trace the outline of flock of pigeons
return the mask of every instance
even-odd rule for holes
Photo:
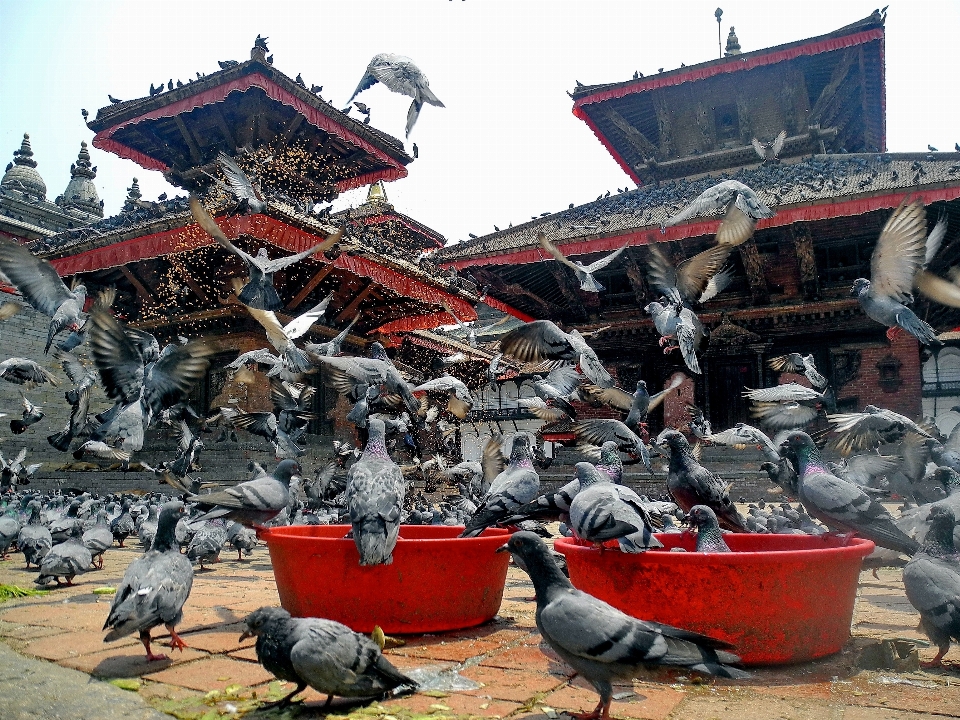
[[[17,473],[9,472],[9,501],[0,522],[0,544],[5,553],[14,542],[45,584],[85,572],[114,543],[137,532],[147,552],[129,565],[106,620],[107,642],[137,631],[151,661],[151,629],[163,625],[176,648],[186,646],[175,630],[192,587],[193,562],[212,563],[226,543],[247,553],[256,541],[251,529],[269,523],[347,523],[362,566],[390,564],[402,522],[464,525],[463,538],[497,525],[521,527],[504,546],[531,575],[537,595],[537,623],[547,644],[596,687],[601,700],[591,717],[608,717],[612,679],[632,674],[639,665],[677,666],[724,677],[745,677],[729,647],[702,635],[632,618],[573,588],[542,538],[545,520],[562,520],[561,530],[593,545],[615,544],[621,552],[635,553],[663,547],[655,533],[679,531],[673,520],[683,518],[697,531],[697,552],[728,552],[722,532],[857,533],[894,555],[911,557],[904,570],[906,592],[939,650],[937,664],[960,633],[960,559],[953,541],[960,484],[960,430],[943,439],[932,426],[871,405],[861,413],[836,414],[832,391],[810,357],[791,353],[770,361],[774,370],[806,376],[807,382],[744,391],[763,430],[743,423],[716,433],[691,405],[690,435],[668,427],[650,442],[646,418],[679,384],[679,378],[653,395],[641,379],[633,392],[618,387],[583,334],[543,320],[524,324],[500,335],[486,378],[495,387],[507,368],[516,371],[535,393],[522,404],[543,421],[571,420],[582,457],[569,484],[542,494],[538,470],[549,464],[532,433],[492,434],[480,460],[448,465],[440,451],[427,461],[423,437],[432,433],[449,447],[475,404],[474,392],[446,370],[463,358],[442,358],[431,378],[394,363],[379,343],[371,343],[366,357],[343,355],[343,343],[356,318],[327,344],[296,343],[325,312],[329,297],[284,327],[274,315],[280,303],[271,278],[278,269],[341,242],[339,231],[306,252],[278,260],[245,252],[230,242],[196,196],[190,207],[200,227],[245,263],[250,277],[235,284],[237,300],[264,326],[269,348],[244,354],[229,369],[252,377],[266,365],[275,412],[247,413],[229,407],[203,419],[187,403],[188,392],[209,368],[212,343],[184,338],[163,348],[150,334],[124,325],[109,312],[113,294],[102,291],[85,313],[86,289],[66,287],[52,267],[15,243],[0,241],[0,270],[34,309],[50,317],[46,352],[62,332],[70,331],[53,352],[72,384],[70,424],[48,440],[59,449],[125,462],[143,447],[147,429],[158,424],[177,428],[181,439],[178,456],[157,469],[181,498],[156,494],[145,499],[79,497],[72,502],[15,491]],[[245,619],[263,665],[297,687],[284,704],[308,685],[331,695],[371,696],[414,684],[383,657],[377,644],[330,620],[293,619],[281,609],[262,608]],[[728,180],[708,190],[667,224],[719,208],[725,212],[714,246],[675,267],[660,252],[651,252],[650,277],[664,297],[647,307],[666,343],[679,347],[690,370],[700,372],[695,350],[704,331],[691,307],[723,289],[726,258],[771,211],[743,184]],[[871,318],[931,343],[934,337],[905,305],[914,286],[940,300],[952,297],[935,289],[943,281],[924,269],[946,229],[943,221],[927,236],[923,205],[911,201],[896,209],[881,234],[872,264],[872,282],[861,278],[853,287]],[[298,442],[313,416],[305,373],[318,372],[354,405],[347,418],[356,426],[363,449],[337,443],[334,457],[310,479],[303,479]],[[279,462],[271,473],[254,463],[249,480],[211,491],[189,473],[197,466],[201,434],[216,422],[227,435],[243,429],[270,439]],[[761,450],[763,470],[801,505],[739,512],[723,479],[699,462],[704,443]],[[640,496],[623,484],[624,463],[639,462],[652,471],[656,454],[665,457],[667,502]],[[219,162],[239,212],[257,212],[256,185],[224,155]],[[35,361],[13,357],[2,364],[0,378],[23,385],[57,381]],[[411,489],[413,479],[431,476],[459,489],[436,506]],[[623,418],[576,420],[575,400],[607,405]],[[592,274],[623,250],[596,264],[573,264],[584,290],[601,291]],[[895,519],[879,501],[893,490],[915,503]],[[114,405],[98,416],[89,415],[90,392],[98,382]],[[826,463],[820,450],[830,441],[845,458],[838,464]],[[468,344],[477,346],[477,333],[451,314]],[[25,398],[22,425],[38,421],[36,409]],[[826,411],[829,435],[810,429]],[[543,237],[540,243],[558,260],[563,254]]]

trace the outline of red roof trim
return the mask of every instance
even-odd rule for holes
[[[396,334],[418,330],[426,330],[436,328],[442,325],[452,325],[450,315],[445,311],[424,315],[408,317],[389,322],[377,328],[374,332],[387,335]],[[468,321],[476,320],[476,314],[471,307],[471,315]]]
[[[398,222],[412,231],[434,241],[439,247],[443,247],[443,239],[435,233],[427,230],[423,226],[418,226],[402,217],[398,215],[381,214],[356,219],[364,225],[369,225],[380,224],[388,222]]]
[[[209,104],[224,101],[229,94],[235,91],[243,92],[252,87],[260,88],[273,100],[292,107],[304,116],[311,124],[344,140],[374,156],[391,168],[337,182],[338,190],[343,191],[370,184],[378,180],[392,181],[407,176],[407,169],[381,150],[281,87],[260,73],[252,73],[214,87],[98,132],[92,142],[95,147],[133,161],[145,168],[165,172],[170,169],[167,165],[113,139],[113,135],[122,128],[148,120],[175,116]]]
[[[760,51],[755,55],[731,57],[727,62],[689,69],[685,72],[643,79],[621,86],[604,90],[582,97],[575,101],[573,113],[578,117],[583,117],[581,108],[585,105],[626,96],[632,94],[704,79],[718,75],[769,65],[807,55],[813,55],[867,43],[884,37],[884,29],[874,28],[849,35],[810,42],[779,50],[774,50],[764,53]]]
[[[488,295],[484,298],[483,302],[490,307],[513,316],[525,322],[531,322],[537,319],[499,300]]]
[[[152,234],[50,261],[60,275],[64,276],[119,266],[172,253],[179,253],[214,243],[213,239],[194,223],[184,227]],[[403,296],[438,305],[446,302],[465,321],[475,320],[477,316],[471,304],[461,298],[361,256],[351,256],[343,253],[333,262],[334,266],[359,276],[369,278]],[[269,216],[260,214],[227,218],[219,218],[217,222],[228,236],[247,234],[294,253],[308,249],[317,243],[318,237]],[[327,262],[321,255],[313,258],[322,263]]]
[[[759,221],[757,229],[786,226],[796,222],[805,222],[858,215],[877,210],[896,207],[907,197],[915,198],[926,204],[960,198],[960,185],[936,189],[907,191],[861,198],[839,202],[797,206],[779,210],[774,217]],[[624,245],[644,245],[716,234],[721,218],[713,218],[666,228],[666,232],[661,235],[659,228],[651,227],[611,236],[561,244],[561,248],[567,257],[589,253],[613,251]],[[452,266],[458,269],[472,266],[489,265],[526,264],[549,260],[538,246],[505,254],[463,259],[449,263],[442,263],[446,267]]]

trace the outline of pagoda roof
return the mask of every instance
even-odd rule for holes
[[[307,179],[318,187],[313,197],[322,197],[328,185],[340,192],[382,180],[394,180],[407,176],[406,165],[414,159],[406,154],[401,141],[355,120],[273,67],[259,48],[254,48],[248,61],[209,74],[180,87],[150,96],[101,107],[87,126],[96,133],[93,146],[134,161],[145,168],[162,171],[173,184],[193,189],[195,184],[208,182],[201,170],[213,164],[220,150],[231,156],[255,146],[279,142],[287,146],[300,146],[308,154],[324,153],[329,156],[323,164],[323,177],[306,172]]]
[[[541,231],[569,257],[611,251],[625,245],[641,245],[715,234],[721,216],[699,218],[661,231],[659,226],[712,185],[727,179],[739,180],[756,191],[761,200],[777,212],[774,217],[759,221],[757,230],[800,222],[857,215],[879,209],[896,207],[909,194],[929,203],[960,198],[960,153],[867,154],[816,155],[798,161],[765,164],[693,179],[680,179],[623,192],[439,250],[430,256],[436,263],[458,267],[535,263],[549,259],[536,240]]]
[[[750,136],[770,141],[784,128],[790,136],[780,158],[810,154],[809,143],[804,140],[809,125],[823,129],[826,151],[872,152],[885,150],[884,17],[878,10],[867,18],[827,34],[769,48],[734,55],[626,81],[591,85],[578,85],[572,94],[574,115],[586,123],[626,173],[638,184],[651,180],[714,171],[737,164],[738,158],[714,151],[735,150],[753,153]],[[714,116],[725,101],[741,125],[728,143],[720,143]],[[673,137],[665,138],[661,131],[673,120]]]

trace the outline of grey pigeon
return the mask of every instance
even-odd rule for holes
[[[940,667],[952,640],[960,642],[960,557],[954,543],[955,514],[950,507],[937,503],[929,509],[928,520],[930,524],[925,540],[903,570],[903,583],[908,600],[920,614],[920,625],[926,635],[938,647],[938,653],[932,661],[923,663],[922,667]]]
[[[794,352],[772,358],[767,361],[768,366],[772,369],[782,373],[790,373],[803,374],[811,383],[815,387],[822,391],[828,384],[827,379],[818,371],[812,353],[804,356],[799,353]]]
[[[284,305],[273,285],[273,276],[275,272],[294,264],[316,253],[326,251],[335,245],[342,237],[342,230],[330,235],[322,242],[300,253],[271,260],[267,256],[265,248],[261,248],[256,256],[252,256],[231,243],[214,220],[195,197],[191,196],[190,205],[193,216],[200,226],[223,247],[244,261],[250,278],[240,291],[238,298],[244,304],[255,309],[270,311],[281,309]]]
[[[621,421],[612,419],[591,419],[582,420],[575,424],[574,431],[578,440],[596,444],[612,441],[617,443],[618,449],[622,452],[628,453],[635,458],[641,460],[647,470],[651,471],[649,451],[642,439]]]
[[[571,418],[576,419],[577,414],[570,401],[580,384],[581,378],[575,367],[568,365],[563,365],[550,371],[545,378],[538,374],[532,376],[530,384],[536,396],[544,401],[544,406],[556,408]],[[542,410],[531,406],[533,412],[543,419]]]
[[[0,362],[0,378],[15,384],[25,384],[29,387],[49,382],[54,385],[59,384],[55,376],[34,361],[20,357],[12,357]]]
[[[103,569],[103,556],[106,550],[112,547],[114,539],[110,526],[106,510],[102,508],[97,514],[95,524],[84,532],[81,539],[82,543],[91,552],[92,560],[99,569]]]
[[[765,163],[772,162],[777,160],[785,142],[787,135],[786,130],[781,130],[774,140],[769,142],[763,142],[755,137],[752,140],[752,144],[757,154]]]
[[[405,131],[407,138],[417,120],[423,104],[427,103],[440,107],[445,107],[429,87],[429,80],[410,58],[400,55],[388,53],[374,55],[368,65],[365,73],[347,103],[349,105],[358,94],[379,82],[383,83],[390,91],[411,97],[413,100],[408,110]]]
[[[400,516],[406,488],[402,472],[397,464],[390,458],[385,445],[385,427],[383,421],[371,417],[368,421],[368,441],[363,453],[348,471],[344,498],[351,522],[353,539],[357,548],[362,566],[391,564],[393,560],[392,554],[399,536]]]
[[[217,161],[227,181],[228,189],[238,200],[237,212],[245,214],[253,214],[262,213],[266,210],[267,206],[259,189],[250,180],[246,174],[239,167],[233,159],[221,151],[217,157]]]
[[[335,356],[341,353],[343,343],[356,322],[361,318],[359,312],[343,330],[330,340],[323,343],[305,343],[304,348],[310,355]]]
[[[277,417],[273,412],[264,411],[260,412],[239,412],[230,419],[235,427],[243,429],[253,434],[266,438],[273,444],[276,457],[287,459],[294,459],[305,454],[304,450],[298,446],[292,436],[281,428]]]
[[[871,257],[871,279],[859,278],[854,281],[850,294],[857,298],[864,313],[873,320],[887,327],[887,338],[892,341],[897,327],[904,329],[925,345],[939,345],[935,331],[929,324],[922,320],[906,305],[913,300],[912,292],[917,274],[925,260],[927,230],[925,209],[921,201],[904,202],[893,213],[882,230]]]
[[[649,412],[659,406],[673,390],[679,387],[683,380],[682,376],[676,375],[667,387],[651,396],[644,380],[638,380],[636,390],[631,394],[616,386],[609,388],[601,388],[588,384],[583,387],[583,392],[589,399],[601,402],[613,408],[628,413],[623,421],[626,426],[636,434],[640,434],[642,424],[645,424]]]
[[[171,636],[170,647],[182,649],[187,647],[174,628],[182,620],[182,610],[192,588],[193,570],[191,563],[179,550],[175,535],[177,523],[185,513],[185,505],[179,501],[170,501],[161,508],[158,528],[152,548],[129,565],[118,588],[103,629],[111,628],[104,641],[109,642],[137,632],[146,650],[148,661],[163,660],[166,656],[153,654],[151,648],[150,629],[163,624]]]
[[[828,420],[833,426],[832,431],[838,435],[835,443],[838,450],[845,455],[850,453],[876,449],[879,445],[896,442],[910,436],[927,440],[932,439],[930,434],[904,415],[873,405],[866,405],[861,413],[846,413],[829,415]]]
[[[125,539],[136,532],[135,525],[130,510],[132,503],[128,500],[124,500],[121,507],[121,513],[110,522],[110,528],[114,538],[118,543],[120,547],[124,547],[124,543]]]
[[[447,373],[445,373],[439,377],[432,379],[413,388],[411,392],[432,392],[447,393],[448,397],[447,410],[462,421],[472,409],[474,402],[473,398],[468,388],[463,382]]]
[[[10,547],[17,538],[21,529],[21,524],[17,516],[17,510],[11,504],[7,509],[0,517],[0,560],[7,559]]]
[[[751,416],[759,419],[762,424],[776,430],[784,430],[802,427],[814,421],[819,415],[820,408],[825,408],[829,412],[836,412],[836,404],[834,394],[831,388],[827,387],[822,393],[797,383],[788,383],[760,389],[744,389],[743,396],[753,400],[751,407]]]
[[[736,180],[725,180],[705,190],[684,209],[670,218],[664,224],[664,228],[675,225],[702,214],[714,212],[718,210],[728,210],[732,205],[753,220],[772,217],[776,214],[761,201],[753,190],[746,185]]]
[[[739,658],[726,650],[727,644],[697,633],[631,617],[604,602],[573,587],[550,556],[549,550],[543,540],[533,533],[522,531],[514,534],[500,550],[509,551],[523,563],[533,582],[536,594],[536,622],[542,636],[549,646],[592,685],[600,695],[600,701],[594,711],[584,717],[608,719],[613,692],[612,680],[634,678],[641,667],[672,666],[723,677],[746,678],[751,675],[728,665],[739,662]]]
[[[328,696],[327,704],[335,696],[356,698],[382,696],[400,686],[416,687],[416,683],[396,669],[382,654],[380,646],[372,640],[335,621],[316,618],[292,618],[288,612],[280,608],[261,607],[243,619],[246,627],[239,640],[255,636],[257,657],[264,668],[281,680],[296,684],[295,689],[276,704],[281,709],[289,705],[294,697],[308,686]]]
[[[10,425],[11,431],[15,434],[21,434],[30,426],[38,422],[44,417],[44,413],[39,406],[33,403],[29,400],[21,392],[22,404],[23,407],[20,419],[15,419],[10,421]]]
[[[39,567],[41,561],[53,545],[50,531],[41,523],[41,507],[39,501],[33,500],[28,504],[29,517],[27,523],[21,528],[17,538],[17,546],[24,555],[27,569],[31,564]]]
[[[653,535],[652,522],[638,495],[627,487],[614,485],[609,478],[590,463],[580,461],[575,467],[579,488],[571,503],[569,514],[571,526],[578,537],[592,543],[601,544],[606,541],[617,539],[621,552],[634,553],[663,546]]]
[[[541,232],[538,236],[539,243],[554,259],[573,270],[577,279],[580,283],[580,289],[585,292],[598,293],[606,289],[593,277],[595,273],[605,268],[617,259],[626,249],[626,244],[614,252],[610,253],[588,265],[584,265],[578,261],[571,261]]]
[[[193,524],[206,520],[221,518],[233,520],[247,526],[262,524],[274,518],[289,502],[289,487],[292,479],[299,476],[301,472],[300,464],[291,459],[284,459],[277,465],[272,474],[264,474],[221,491],[188,498],[198,503],[201,508],[214,506],[202,515],[194,519]]]
[[[193,563],[199,563],[201,571],[205,569],[205,564],[219,562],[219,555],[228,536],[222,520],[214,519],[198,524],[192,524],[196,529],[187,546],[186,556]]]
[[[723,539],[716,515],[711,508],[704,505],[696,505],[688,512],[687,523],[696,529],[696,551],[709,553],[732,552]]]
[[[595,385],[606,388],[614,385],[613,380],[598,358],[595,351],[588,345],[585,338],[578,330],[574,329],[569,333],[565,333],[555,324],[548,320],[538,320],[513,329],[500,339],[500,349],[503,354],[522,363],[546,360],[566,360],[576,363],[580,372]]]
[[[73,528],[70,536],[66,540],[51,547],[40,562],[40,572],[34,582],[41,586],[47,585],[51,579],[61,586],[59,578],[63,576],[66,585],[70,586],[74,577],[79,574],[85,573],[91,566],[92,560],[91,552],[85,547],[81,539],[82,527],[78,522]]]
[[[236,530],[231,537],[228,531],[228,544],[238,551],[238,561],[242,559],[242,555],[249,557],[252,553],[252,549],[258,545],[256,533],[253,529],[240,526],[239,524],[234,523]]]
[[[806,433],[797,431],[789,433],[783,443],[785,451],[790,452],[797,462],[799,478],[798,498],[808,513],[835,531],[856,533],[882,547],[912,556],[919,547],[916,541],[906,536],[895,524],[893,519],[884,507],[855,484],[848,482],[830,473],[815,443]]]
[[[709,247],[705,250],[685,260],[675,267],[661,250],[654,246],[650,246],[648,260],[648,278],[651,285],[663,295],[671,303],[689,306],[708,301],[723,288],[713,287],[709,297],[704,297],[707,293],[711,280],[720,273],[732,250],[732,246],[728,244],[717,244]],[[721,279],[718,283],[726,282]]]
[[[81,284],[71,290],[64,284],[59,275],[49,262],[35,256],[25,247],[9,240],[0,240],[0,270],[19,291],[30,306],[51,318],[44,353],[48,352],[55,336],[64,329],[78,330],[82,323],[81,317],[87,289]]]
[[[151,548],[157,532],[159,524],[159,507],[151,503],[147,509],[147,516],[139,525],[137,529],[138,538],[145,551]]]
[[[53,542],[58,543],[63,542],[72,535],[73,530],[80,522],[78,515],[81,504],[80,500],[74,499],[69,506],[66,515],[51,523],[49,527]]]
[[[660,346],[666,345],[664,353],[679,349],[686,365],[693,372],[700,375],[701,371],[696,353],[705,335],[703,326],[697,315],[688,307],[678,303],[653,301],[644,307],[644,311],[650,315],[656,329],[661,336]],[[676,341],[675,346],[668,341],[672,339]]]
[[[370,406],[379,396],[379,388],[375,386],[369,386],[357,401],[346,416],[346,420],[352,423],[359,428],[365,428],[367,425],[368,417],[370,413]]]
[[[695,505],[706,505],[716,512],[721,527],[737,532],[745,532],[744,519],[737,510],[729,494],[729,485],[718,476],[701,465],[694,457],[688,441],[681,433],[668,427],[660,433],[655,441],[657,445],[670,450],[670,458],[667,482],[668,490],[675,501],[684,512],[689,512]]]
[[[400,395],[408,411],[412,414],[419,412],[420,404],[413,394],[410,387],[390,360],[372,358],[313,356],[314,362],[326,371],[330,378],[331,386],[344,395],[357,397],[370,386],[376,386],[384,388],[393,394]]]
[[[467,523],[461,537],[475,537],[480,535],[485,529],[508,519],[523,505],[533,500],[538,494],[540,485],[539,476],[534,468],[529,435],[519,433],[513,440],[509,461],[505,469],[494,478],[483,500]]]

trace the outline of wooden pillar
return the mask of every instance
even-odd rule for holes
[[[812,238],[808,224],[796,223],[791,226],[791,233],[800,273],[801,286],[804,299],[809,300],[819,299],[820,295],[819,281]]]

